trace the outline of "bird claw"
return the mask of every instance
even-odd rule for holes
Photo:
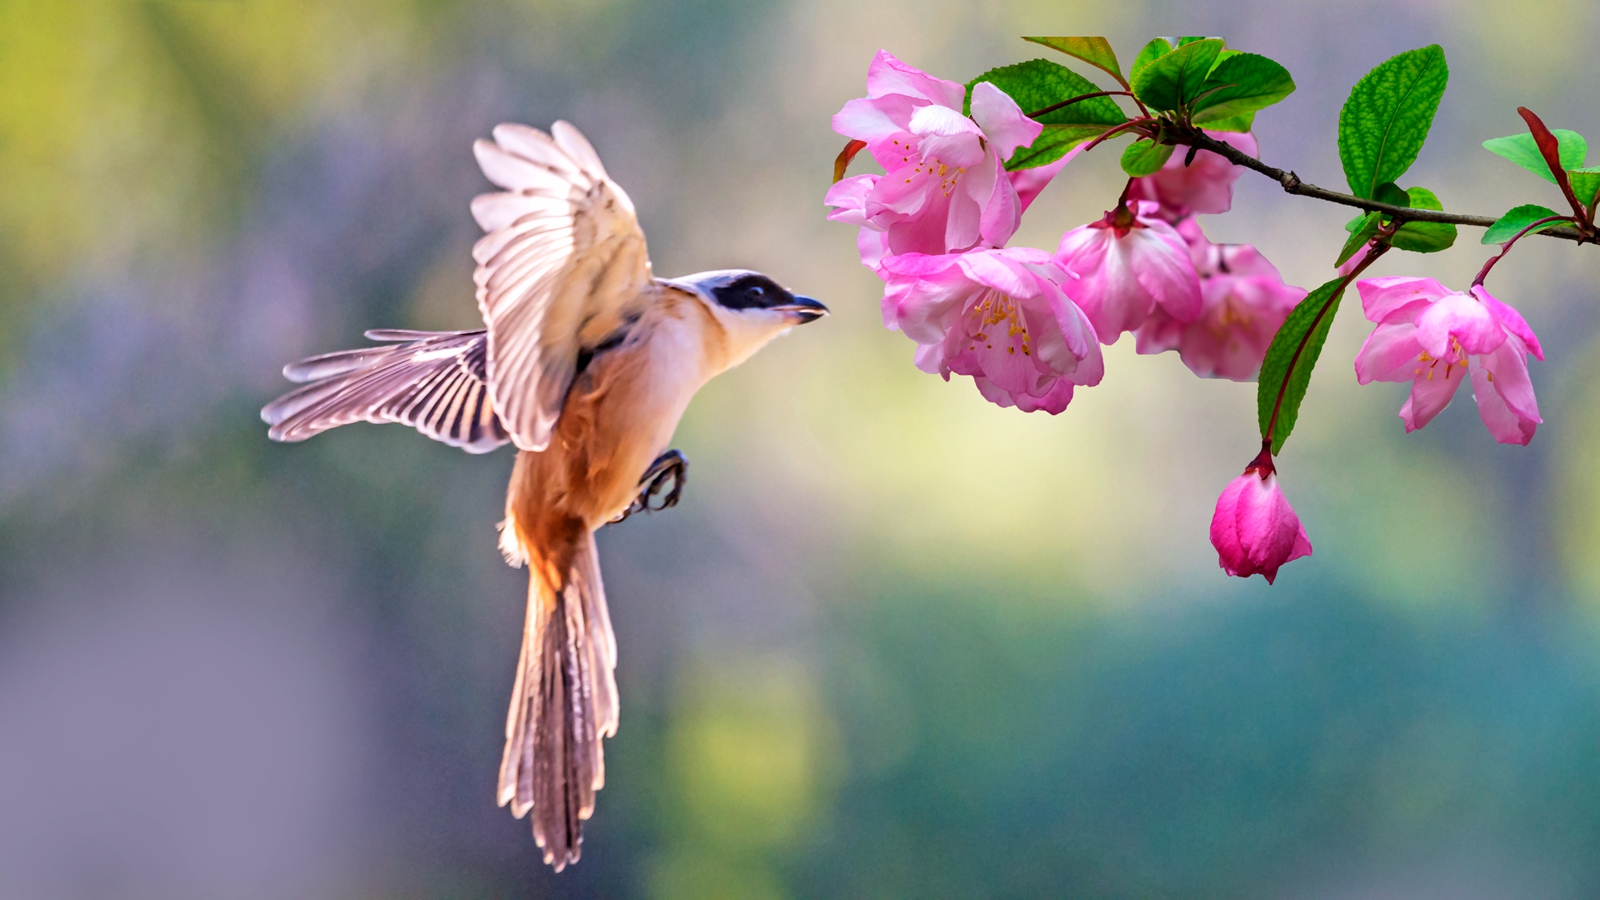
[[[613,524],[623,521],[635,513],[660,511],[678,505],[687,477],[688,460],[677,450],[669,450],[657,458],[639,480],[640,492],[631,504],[609,524]]]

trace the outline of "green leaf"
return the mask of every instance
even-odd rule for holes
[[[1567,174],[1575,195],[1582,204],[1587,207],[1592,207],[1596,197],[1600,192],[1600,166],[1595,167],[1568,169]]]
[[[1242,51],[1237,50],[1225,47],[1218,55],[1212,67],[1212,73],[1224,61],[1234,56],[1240,55]]]
[[[1102,133],[1108,128],[1127,121],[1120,108],[1110,97],[1094,97],[1035,118],[1046,127],[1031,146],[1019,149],[1005,165],[1008,170],[1042,166],[1058,159],[1074,146]],[[1099,92],[1098,86],[1067,67],[1048,60],[1037,59],[992,70],[981,75],[967,85],[967,100],[965,112],[969,112],[972,87],[980,82],[990,82],[1010,96],[1026,112],[1041,110],[1071,98]]]
[[[1540,151],[1532,134],[1526,132],[1483,141],[1484,147],[1554,184],[1556,180]],[[1583,166],[1587,150],[1586,140],[1581,134],[1565,129],[1552,129],[1552,134],[1557,138],[1559,145],[1559,158],[1563,169],[1570,170]]]
[[[1251,111],[1243,114],[1215,121],[1209,121],[1205,123],[1205,131],[1212,132],[1245,133],[1252,131],[1255,112]]]
[[[1502,216],[1491,226],[1487,229],[1481,240],[1482,244],[1490,245],[1505,243],[1532,223],[1544,218],[1562,215],[1541,205],[1528,204],[1515,207]],[[1560,221],[1553,221],[1531,229],[1530,234],[1566,223]]]
[[[1200,94],[1207,75],[1223,47],[1221,39],[1204,39],[1188,43],[1152,61],[1137,73],[1132,82],[1134,92],[1147,106],[1159,110],[1176,110],[1189,100]]]
[[[1182,47],[1192,43],[1198,42],[1204,40],[1211,39],[1207,36],[1181,36],[1178,41],[1177,46]]]
[[[1130,69],[1129,77],[1130,81],[1137,78],[1143,69],[1154,60],[1171,52],[1174,48],[1165,38],[1155,38],[1145,45],[1136,57]]]
[[[1174,152],[1175,146],[1156,143],[1150,140],[1140,140],[1127,147],[1121,158],[1121,167],[1131,177],[1140,177],[1152,174],[1161,169]]]
[[[1271,426],[1274,407],[1279,406],[1278,418],[1273,434],[1272,453],[1277,454],[1293,429],[1314,368],[1343,294],[1347,279],[1340,276],[1318,287],[1294,308],[1274,338],[1264,359],[1258,381],[1258,419],[1263,437]],[[1281,406],[1277,403],[1282,390]]]
[[[1249,53],[1233,53],[1215,65],[1200,88],[1202,92],[1210,91],[1194,101],[1191,107],[1194,124],[1214,122],[1253,112],[1279,102],[1295,90],[1293,79],[1283,66],[1263,56]]]
[[[1382,218],[1380,212],[1374,211],[1352,219],[1346,226],[1347,231],[1351,232],[1336,261],[1335,266],[1341,266],[1370,241],[1380,228]]]
[[[1107,127],[1103,125],[1046,125],[1041,134],[1031,146],[1019,148],[1004,166],[1007,171],[1014,171],[1046,165],[1055,161],[1078,145],[1099,136]]]
[[[1402,207],[1408,207],[1412,204],[1410,194],[1391,181],[1378,186],[1372,198],[1376,201]]]
[[[1051,48],[1088,63],[1112,75],[1120,83],[1127,84],[1121,72],[1114,50],[1104,37],[1023,37],[1024,40]]]
[[[1351,190],[1356,196],[1371,199],[1379,185],[1397,180],[1414,162],[1426,138],[1449,77],[1443,50],[1437,44],[1399,54],[1375,67],[1354,86],[1340,114],[1338,143],[1341,160]]]
[[[1453,224],[1428,222],[1406,222],[1396,232],[1391,241],[1391,245],[1399,249],[1424,253],[1438,252],[1452,246],[1458,235],[1457,227]],[[1419,187],[1407,188],[1408,201],[1405,205],[1413,209],[1442,211],[1442,205],[1431,191]]]

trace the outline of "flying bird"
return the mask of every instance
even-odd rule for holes
[[[675,505],[686,481],[687,461],[667,445],[692,396],[712,377],[743,362],[778,334],[828,314],[821,302],[793,294],[759,272],[723,269],[674,279],[654,278],[634,206],[577,128],[558,120],[548,134],[526,126],[503,123],[473,149],[487,180],[505,190],[475,197],[471,213],[486,234],[474,246],[476,295],[484,329],[440,333],[384,329],[365,333],[377,345],[313,357],[285,367],[286,378],[304,384],[261,410],[272,440],[293,442],[350,422],[400,422],[467,453],[485,453],[510,442],[518,449],[500,529],[500,549],[509,564],[530,568],[526,618],[508,718],[497,797],[518,818],[531,812],[532,832],[546,862],[558,871],[579,859],[582,822],[591,816],[604,775],[602,740],[617,730],[616,646],[605,599],[594,536],[597,529],[637,512]]]

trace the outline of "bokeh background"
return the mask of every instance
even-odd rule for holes
[[[1173,355],[1141,359],[1126,339],[1108,351],[1108,378],[1056,418],[993,408],[969,385],[915,372],[909,341],[880,327],[876,279],[856,262],[852,229],[825,222],[821,199],[841,140],[828,125],[880,47],[952,80],[1046,53],[1019,34],[1107,34],[1126,62],[1152,34],[1214,33],[1285,62],[1301,88],[1258,120],[1264,157],[1317,183],[1340,187],[1335,118],[1350,84],[1388,54],[1439,41],[1453,74],[1429,144],[1404,182],[1434,188],[1449,209],[1494,214],[1524,201],[1557,205],[1553,188],[1478,148],[1483,139],[1521,130],[1515,105],[1600,139],[1592,57],[1600,16],[1589,2],[885,2],[322,0],[139,3],[0,0],[0,898],[952,897],[1573,898],[1600,894],[1600,350],[1600,250],[1535,238],[1497,268],[1492,288],[1524,311],[1549,352],[1532,370],[1546,421],[1529,449],[1493,445],[1466,395],[1423,433],[1403,434],[1400,385],[1356,386],[1349,363],[1368,326],[1346,305],[1279,468],[1316,549],[1270,586],[1223,576],[1205,534],[1215,496],[1255,453],[1254,385],[1195,380]],[[494,548],[510,451],[473,458],[398,427],[350,426],[298,446],[269,444],[256,410],[284,389],[281,364],[358,343],[365,327],[472,328],[469,198],[486,188],[468,146],[500,120],[545,125],[562,116],[585,130],[637,203],[659,273],[757,267],[835,309],[701,392],[676,439],[694,467],[682,507],[604,531],[600,543],[620,646],[621,726],[580,864],[557,877],[540,864],[526,827],[492,802],[525,588]],[[1293,284],[1326,279],[1349,215],[1246,175],[1231,214],[1204,220],[1212,239],[1255,242]],[[1043,195],[1014,243],[1046,247],[1115,200],[1116,151],[1083,156]],[[1430,274],[1463,285],[1488,253],[1469,228],[1451,253],[1389,256],[1379,274]]]

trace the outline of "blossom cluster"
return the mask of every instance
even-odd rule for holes
[[[1006,160],[1038,139],[1044,127],[997,86],[982,80],[970,88],[926,74],[880,50],[868,69],[866,97],[848,101],[833,120],[834,130],[853,140],[842,161],[860,147],[885,171],[840,178],[825,197],[832,220],[857,226],[860,260],[883,280],[883,324],[915,341],[914,364],[928,374],[970,376],[983,397],[1000,406],[1058,414],[1067,409],[1076,388],[1097,386],[1106,372],[1101,348],[1132,332],[1139,355],[1174,351],[1197,376],[1254,381],[1281,327],[1308,291],[1286,284],[1274,265],[1250,244],[1212,244],[1195,216],[1228,212],[1240,169],[1223,156],[1199,148],[1173,154],[1157,172],[1130,179],[1120,199],[1101,219],[1067,230],[1053,252],[1008,245],[1032,201],[1089,143],[1048,165],[1007,171]],[[1376,278],[1357,283],[1364,311],[1376,327],[1355,360],[1358,381],[1410,381],[1412,393],[1400,412],[1408,431],[1421,428],[1449,403],[1458,385],[1470,379],[1481,417],[1498,442],[1527,444],[1540,420],[1525,359],[1544,355],[1537,339],[1520,314],[1476,284],[1468,292],[1451,292],[1430,278]],[[1222,569],[1235,576],[1262,575],[1271,583],[1283,563],[1311,553],[1310,541],[1277,482],[1271,426],[1264,426],[1263,450],[1219,498],[1210,532]],[[1200,132],[1248,156],[1258,156],[1252,134]],[[1374,246],[1340,269],[1339,290],[1385,248]]]
[[[1043,127],[994,85],[982,81],[971,88],[970,115],[963,114],[966,87],[928,75],[881,51],[868,69],[868,97],[850,100],[834,118],[834,130],[863,144],[885,173],[850,176],[836,183],[825,199],[835,221],[858,226],[861,261],[884,280],[883,321],[917,342],[916,365],[931,374],[971,376],[983,397],[1003,407],[1061,413],[1077,388],[1096,385],[1105,373],[1100,346],[1133,331],[1138,353],[1173,351],[1198,375],[1252,380],[1273,336],[1305,291],[1284,284],[1276,269],[1251,246],[1211,244],[1193,215],[1228,211],[1237,168],[1213,153],[1201,152],[1187,165],[1178,157],[1154,175],[1134,180],[1125,198],[1102,219],[1066,232],[1054,253],[1008,245],[1031,201],[1080,151],[1075,150],[1049,166],[1006,172],[1005,160],[1038,138]],[[1255,152],[1250,135],[1230,135],[1235,146]]]

